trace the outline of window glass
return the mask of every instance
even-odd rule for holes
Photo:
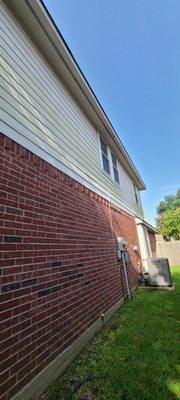
[[[108,158],[102,153],[102,156],[103,168],[109,175],[110,173],[110,167]]]
[[[107,151],[107,146],[105,142],[101,139],[100,138],[101,146],[101,151],[107,156],[108,156]]]
[[[111,153],[112,158],[112,162],[115,167],[117,168],[117,160],[113,153]]]
[[[134,184],[134,190],[135,198],[137,205],[139,203],[138,194],[138,190]]]
[[[119,175],[117,165],[117,159],[112,152],[111,154],[113,169],[113,177],[116,182],[119,183]]]
[[[100,138],[101,147],[102,163],[103,168],[109,175],[110,173],[110,166],[108,156],[108,152],[106,143],[101,139]]]
[[[117,169],[113,167],[114,176],[114,180],[118,183],[119,183],[119,174]]]

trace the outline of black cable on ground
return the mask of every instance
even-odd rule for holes
[[[95,378],[94,376],[90,377],[89,378],[88,376],[84,378],[81,382],[77,383],[73,389],[72,389],[68,395],[67,399],[65,400],[69,400],[73,398],[71,397],[79,390],[81,386],[87,382],[91,381]]]
[[[100,379],[105,377],[95,376],[88,376],[86,377],[80,382],[75,385],[73,389],[72,388],[68,395],[66,399],[67,400],[71,400],[74,394],[79,390],[82,385],[95,379]],[[128,398],[123,384],[122,387],[122,391],[123,391],[121,399],[124,400],[128,400]]]

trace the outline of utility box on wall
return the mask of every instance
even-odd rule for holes
[[[170,273],[169,262],[167,258],[149,258],[143,261],[145,271],[148,275],[148,284],[151,286],[171,286],[172,284],[171,275]]]

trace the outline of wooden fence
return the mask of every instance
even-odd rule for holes
[[[172,265],[179,265],[180,267],[180,240],[176,241],[165,242],[162,237],[161,235],[156,235],[156,249],[157,257],[169,258],[169,264]]]

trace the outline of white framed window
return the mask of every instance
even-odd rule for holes
[[[107,144],[106,144],[102,138],[100,138],[101,153],[102,165],[103,170],[110,175],[110,168],[109,153]]]
[[[139,195],[137,187],[134,185],[134,192],[136,203],[139,204]]]
[[[99,147],[100,151],[101,167],[104,172],[108,174],[111,179],[118,185],[120,185],[119,170],[118,166],[118,162],[117,158],[103,139],[102,139],[99,134]]]
[[[118,183],[118,184],[120,183],[119,178],[119,174],[117,160],[116,156],[111,152],[112,167],[113,173],[113,177],[114,181]]]

